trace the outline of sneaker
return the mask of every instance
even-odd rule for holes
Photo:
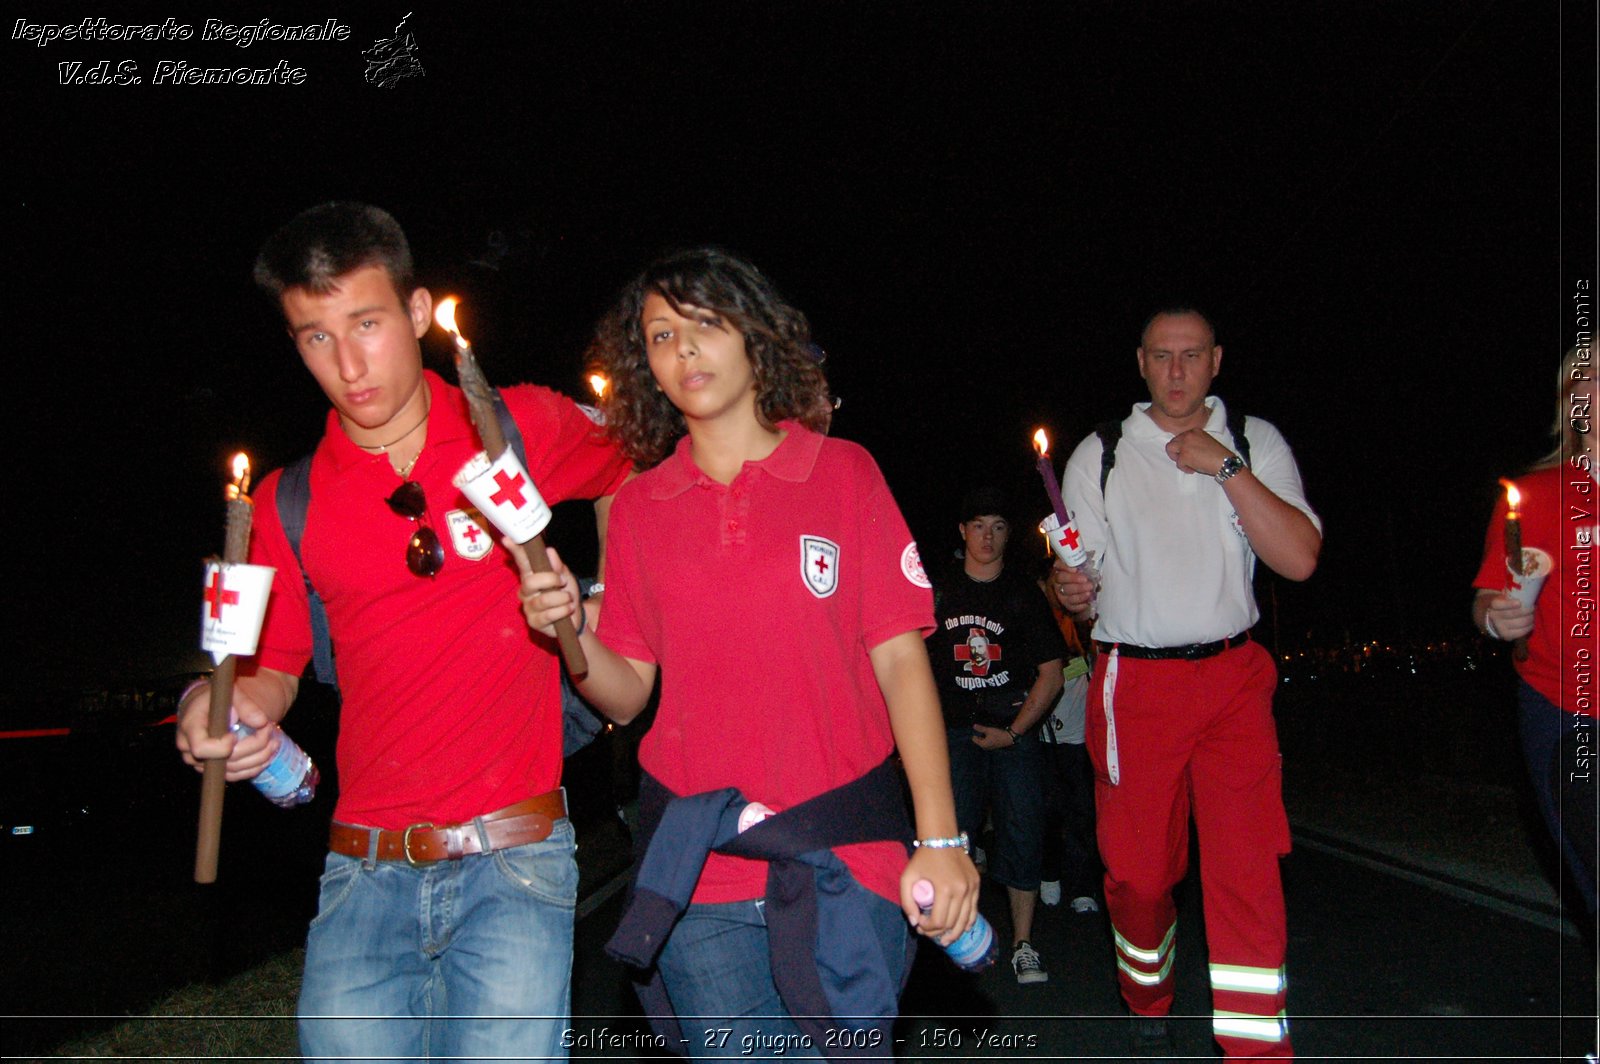
[[[1096,900],[1090,896],[1078,896],[1071,901],[1071,908],[1073,912],[1081,914],[1094,913],[1099,911],[1099,906]]]
[[[1041,902],[1047,906],[1054,906],[1060,903],[1062,896],[1061,883],[1057,881],[1044,881],[1040,883],[1039,894]]]
[[[1132,1055],[1136,1057],[1171,1057],[1175,1051],[1166,1016],[1144,1016],[1136,1014],[1132,1016],[1133,1024],[1130,1035]]]
[[[1020,941],[1016,946],[1012,955],[1011,962],[1018,984],[1044,983],[1048,981],[1048,973],[1044,968],[1038,952],[1026,941]]]

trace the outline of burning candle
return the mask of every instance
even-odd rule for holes
[[[1518,509],[1521,500],[1519,491],[1513,482],[1506,480],[1500,481],[1505,487],[1508,508],[1504,524],[1504,543],[1508,565],[1513,574],[1520,576],[1524,574],[1521,530]]]
[[[1039,526],[1054,553],[1066,564],[1076,569],[1081,567],[1090,560],[1087,551],[1082,547],[1079,532],[1066,512],[1052,464],[1048,455],[1048,437],[1042,427],[1033,434],[1034,445],[1038,453],[1038,467],[1054,510]]]
[[[1037,465],[1058,523],[1062,527],[1066,527],[1069,521],[1053,466],[1048,454],[1049,440],[1045,430],[1041,427],[1033,434],[1033,444],[1038,456]]]
[[[1505,518],[1503,536],[1508,569],[1511,575],[1511,587],[1519,590],[1527,573],[1524,556],[1518,508],[1521,501],[1520,492],[1512,481],[1501,479],[1506,489],[1507,513]],[[1512,654],[1516,661],[1526,661],[1529,653],[1527,636],[1523,636],[1514,641]]]
[[[609,386],[609,382],[607,378],[600,373],[589,374],[587,380],[591,388],[597,399],[603,399]]]
[[[253,505],[248,493],[251,481],[249,458],[243,451],[232,457],[233,480],[226,486],[227,513],[223,562],[233,564],[247,561],[248,543],[253,516]]]

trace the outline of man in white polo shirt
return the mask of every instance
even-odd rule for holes
[[[1098,831],[1121,990],[1133,1014],[1135,1052],[1165,1054],[1172,1046],[1164,1018],[1172,1005],[1176,913],[1171,891],[1186,873],[1191,810],[1199,833],[1216,1039],[1228,1056],[1293,1056],[1284,1012],[1286,927],[1278,862],[1290,844],[1271,700],[1277,677],[1272,657],[1247,634],[1260,615],[1251,588],[1257,558],[1288,580],[1304,580],[1314,572],[1321,546],[1320,522],[1304,498],[1299,472],[1287,444],[1273,426],[1259,419],[1230,417],[1221,401],[1207,394],[1223,357],[1208,318],[1189,307],[1161,310],[1146,323],[1136,357],[1152,401],[1138,404],[1118,428],[1108,425],[1079,444],[1066,467],[1063,495],[1099,565],[1099,591],[1088,576],[1057,565],[1054,575],[1059,601],[1078,618],[1098,614],[1092,633],[1100,650],[1088,701],[1088,744],[1095,769]]]

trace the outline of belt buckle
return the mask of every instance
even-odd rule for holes
[[[407,864],[413,867],[419,867],[424,863],[435,863],[432,859],[420,861],[412,856],[410,849],[410,843],[412,832],[418,830],[431,830],[436,826],[431,822],[420,822],[409,825],[403,830],[402,841],[402,850],[404,858]]]

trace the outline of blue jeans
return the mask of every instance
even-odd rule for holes
[[[1525,760],[1540,811],[1591,916],[1596,912],[1596,853],[1598,836],[1594,776],[1591,755],[1596,722],[1561,710],[1525,681],[1518,681],[1519,727]]]
[[[1037,890],[1040,886],[1045,826],[1045,777],[1043,744],[1030,732],[1014,745],[990,751],[973,744],[971,728],[949,728],[947,734],[952,781],[958,824],[977,845],[984,823],[984,805],[991,801],[995,833],[994,852],[989,858],[989,876],[1002,885],[1025,891]]]
[[[780,998],[771,971],[768,936],[762,900],[690,906],[674,928],[656,964],[687,1042],[684,1051],[693,1060],[735,1057],[762,1059],[823,1056],[822,1048],[800,1030]],[[902,988],[906,977],[906,944],[909,928],[899,907],[857,885],[868,900],[889,977]],[[856,1028],[855,1049],[860,1055],[891,1056],[893,1015],[885,1018],[839,1017],[840,1029]]]
[[[298,1007],[301,1052],[307,1060],[355,1056],[365,1059],[415,1060],[430,1057],[540,1059],[567,1057],[560,1040],[569,1014],[573,927],[578,877],[572,825],[562,818],[545,841],[416,867],[400,862],[374,862],[330,853],[321,882],[318,914],[310,924],[304,977]]]

